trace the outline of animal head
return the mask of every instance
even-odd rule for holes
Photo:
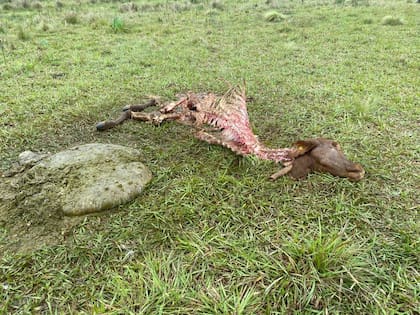
[[[293,144],[292,151],[293,162],[285,168],[271,177],[273,180],[280,176],[287,174],[296,179],[305,178],[311,171],[329,173],[335,176],[344,177],[350,180],[355,181],[361,180],[364,176],[365,172],[361,165],[353,162],[346,158],[339,144],[335,141],[322,138],[317,138],[313,139],[310,139],[298,141]]]

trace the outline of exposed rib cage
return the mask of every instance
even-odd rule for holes
[[[214,144],[218,144],[226,147],[240,155],[254,155],[262,159],[278,162],[287,162],[292,160],[291,156],[292,150],[288,148],[272,149],[266,147],[261,143],[253,132],[249,120],[246,104],[245,88],[241,88],[231,87],[221,98],[212,93],[189,93],[186,97],[175,103],[168,104],[161,109],[161,113],[170,113],[177,112],[180,114],[179,121],[193,125],[199,130],[196,134],[198,139]]]

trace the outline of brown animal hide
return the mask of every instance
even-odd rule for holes
[[[294,159],[292,163],[277,173],[273,174],[270,178],[274,180],[279,177],[287,174],[296,179],[300,179],[305,177],[312,172],[320,172],[329,173],[335,176],[345,177],[353,181],[361,180],[364,176],[365,172],[361,165],[353,162],[346,158],[339,144],[335,141],[322,138],[315,138],[296,142],[292,147]]]

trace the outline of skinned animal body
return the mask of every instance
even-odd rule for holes
[[[217,144],[228,148],[237,154],[244,156],[252,155],[265,160],[271,160],[277,163],[282,163],[284,168],[269,177],[274,180],[281,176],[288,174],[293,178],[298,179],[306,177],[310,172],[323,172],[357,181],[363,178],[364,171],[361,165],[353,162],[346,158],[338,143],[332,140],[321,138],[302,140],[295,143],[289,148],[280,148],[276,149],[268,148],[258,140],[252,131],[246,106],[245,88],[232,87],[222,96],[218,96],[212,93],[189,93],[181,97],[176,101],[160,105],[159,111],[144,112],[147,107],[159,105],[157,99],[152,99],[147,104],[126,106],[120,117],[115,120],[101,122],[96,125],[98,131],[103,131],[112,128],[128,119],[146,121],[158,125],[167,120],[172,120],[192,127],[197,138],[212,144]]]

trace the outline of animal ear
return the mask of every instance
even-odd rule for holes
[[[293,153],[294,157],[297,157],[305,154],[313,149],[317,144],[316,140],[312,139],[308,139],[310,140],[300,140],[294,143],[292,149],[293,147],[294,152]]]

